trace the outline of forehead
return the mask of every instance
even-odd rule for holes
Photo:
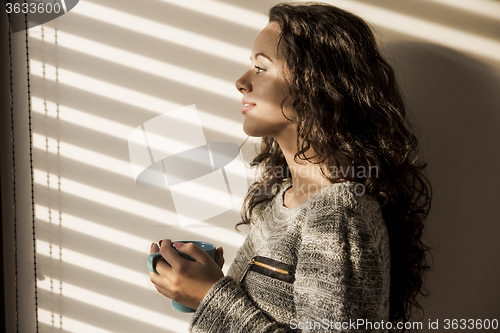
[[[256,39],[254,45],[252,52],[252,56],[258,53],[264,53],[273,59],[277,59],[277,48],[279,37],[280,30],[279,25],[275,22],[270,22],[259,34]]]

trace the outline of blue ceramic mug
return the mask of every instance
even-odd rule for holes
[[[177,243],[193,243],[209,254],[212,259],[215,261],[216,249],[215,245],[207,242],[199,241],[174,241]],[[154,266],[154,262],[156,258],[160,258],[164,260],[160,253],[154,253],[148,256],[148,269],[152,272],[158,274]],[[172,301],[172,308],[177,311],[187,313],[191,312],[195,312],[195,310],[175,301]],[[171,247],[176,250],[183,258],[193,261],[196,261],[191,257],[178,251],[173,245],[173,241]]]

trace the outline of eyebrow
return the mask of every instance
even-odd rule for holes
[[[269,61],[273,62],[272,59],[265,54],[261,52],[259,54],[258,52],[255,56],[255,58],[259,57],[260,56],[267,58]],[[252,60],[252,58],[250,55],[250,60]]]

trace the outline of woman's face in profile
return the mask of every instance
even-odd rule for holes
[[[279,38],[279,27],[277,23],[271,21],[260,33],[257,37],[252,50],[251,58],[251,66],[246,73],[236,81],[236,87],[243,95],[242,103],[244,104],[242,111],[245,117],[243,127],[245,133],[250,136],[261,137],[277,137],[284,134],[283,132],[286,128],[293,129],[292,123],[283,116],[280,105],[286,95],[287,89],[287,85],[284,76],[284,66],[277,58],[277,46]],[[293,118],[290,106],[289,108],[285,103],[284,110],[288,118]]]

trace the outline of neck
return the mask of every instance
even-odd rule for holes
[[[331,185],[331,182],[320,172],[320,164],[313,163],[314,159],[312,158],[315,154],[311,149],[306,152],[305,156],[309,158],[311,161],[298,159],[298,164],[294,159],[295,154],[298,152],[297,145],[297,131],[288,131],[275,138],[277,141],[283,153],[289,167],[293,184],[293,187],[286,192],[299,197],[304,196],[314,196],[319,191],[325,187]]]

